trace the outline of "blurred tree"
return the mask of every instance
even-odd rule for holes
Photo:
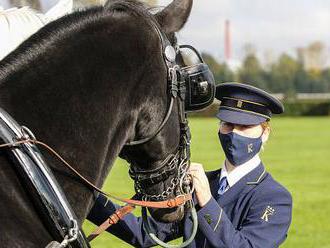
[[[247,56],[255,55],[257,51],[257,50],[254,44],[250,43],[245,43],[243,46],[243,51],[244,57],[249,57]]]
[[[215,58],[211,55],[207,53],[202,53],[202,56],[205,62],[209,67],[212,72],[213,72],[216,83],[217,84],[225,82],[235,81],[235,75],[225,63],[221,63],[217,62]]]
[[[270,69],[271,71],[271,66],[275,63],[276,59],[277,59],[273,50],[271,49],[266,49],[263,54],[263,62],[264,60],[263,67],[264,69],[269,71]]]
[[[322,80],[323,92],[330,92],[330,68],[328,68],[322,71]]]
[[[298,68],[296,72],[296,76],[295,78],[294,85],[295,91],[301,93],[310,92],[310,81],[308,73],[305,71],[303,65],[298,63]]]
[[[320,41],[315,41],[308,46],[304,48],[299,48],[297,49],[298,59],[304,66],[305,71],[306,70],[315,70],[320,71],[325,68],[324,67],[326,63],[327,57],[326,50],[326,46]]]
[[[239,82],[250,84],[261,88],[265,90],[268,90],[267,83],[265,80],[266,77],[265,72],[262,68],[260,63],[257,57],[253,54],[248,54],[245,58],[242,65],[241,69],[238,72],[238,76]]]
[[[270,75],[269,89],[273,92],[276,93],[289,93],[291,94],[296,91],[295,86],[295,82],[299,66],[298,62],[293,58],[290,56],[286,54],[282,54],[279,58],[278,62],[274,64],[271,68]]]

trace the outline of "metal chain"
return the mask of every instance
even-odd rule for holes
[[[162,193],[153,195],[148,194],[144,192],[143,188],[139,182],[139,180],[135,180],[135,188],[136,192],[142,195],[142,200],[149,201],[147,200],[151,200],[160,201],[165,200],[172,195],[177,187],[183,179],[184,178],[188,175],[187,170],[188,172],[189,162],[185,149],[183,149],[182,155],[183,155],[181,159],[177,158],[177,156],[176,156],[170,161],[168,165],[170,165],[168,170],[171,170],[175,168],[173,167],[177,167],[177,175],[176,177],[171,179],[171,185],[168,187]],[[181,186],[180,188],[180,193],[184,194],[185,193],[182,188]],[[177,154],[180,156],[181,154]]]

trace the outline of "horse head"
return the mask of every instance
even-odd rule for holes
[[[125,159],[131,164],[130,173],[131,177],[135,180],[135,187],[136,191],[144,200],[159,201],[166,200],[182,194],[182,181],[186,175],[184,173],[188,163],[182,163],[183,156],[189,156],[189,154],[181,154],[188,151],[180,151],[179,148],[182,144],[184,138],[189,139],[189,129],[182,135],[182,123],[180,128],[180,120],[182,121],[183,115],[179,97],[172,102],[171,83],[171,69],[177,65],[175,61],[177,51],[173,47],[179,47],[176,43],[175,32],[179,31],[185,24],[189,16],[192,6],[192,0],[176,0],[150,18],[152,24],[151,29],[158,37],[158,49],[154,51],[150,51],[162,66],[154,73],[158,74],[158,80],[162,84],[152,94],[150,99],[145,100],[144,107],[139,113],[135,128],[135,132],[122,150],[120,156]],[[171,222],[182,219],[184,215],[184,206],[166,209],[148,209],[155,219],[165,222]],[[109,1],[110,6],[117,1]]]

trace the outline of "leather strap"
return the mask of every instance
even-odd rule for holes
[[[190,192],[189,194],[181,195],[177,196],[177,197],[162,201],[156,201],[158,202],[152,201],[143,201],[128,199],[120,199],[120,201],[136,206],[146,207],[151,208],[172,208],[184,205],[186,202],[192,200],[192,195]],[[115,198],[116,199],[118,200],[119,199]]]
[[[183,195],[180,195],[174,198],[163,201],[156,202],[152,201],[146,201],[134,200],[135,196],[131,199],[126,199],[120,198],[104,192],[89,181],[84,177],[77,171],[65,160],[53,149],[46,144],[40,141],[33,139],[27,138],[11,143],[0,144],[0,148],[10,147],[17,146],[24,143],[30,143],[42,145],[44,147],[58,158],[69,169],[75,174],[84,182],[89,186],[100,193],[106,196],[126,203],[126,205],[118,210],[113,214],[102,224],[88,236],[87,240],[90,242],[107,229],[112,225],[116,224],[120,220],[126,215],[134,210],[136,205],[137,206],[152,208],[172,208],[177,207],[183,205],[188,201],[192,200],[192,195],[191,193]]]
[[[122,220],[124,216],[132,212],[135,208],[135,203],[138,202],[141,207],[140,202],[142,201],[138,201],[131,199],[127,201],[132,203],[133,204],[128,204],[122,207],[117,210],[104,222],[91,233],[86,239],[90,242],[106,230],[112,225],[116,224],[121,220]],[[164,207],[170,208],[174,206],[178,206],[183,204],[188,200],[186,195],[182,195],[170,200],[161,202],[157,202],[157,206],[159,209],[159,204],[164,205]],[[192,194],[187,195],[190,197],[189,199],[191,199],[191,195]]]
[[[90,242],[106,230],[112,225],[116,224],[120,220],[122,220],[124,216],[132,212],[135,208],[135,206],[128,204],[119,209],[114,213],[103,223],[92,232],[87,238],[88,241]]]
[[[0,148],[17,146],[21,144],[30,142],[34,144],[38,144],[44,147],[54,155],[69,169],[76,175],[86,184],[93,189],[107,197],[132,205],[137,206],[152,208],[172,208],[180,206],[184,204],[192,199],[191,193],[183,195],[180,195],[174,198],[162,201],[154,202],[156,201],[144,201],[129,199],[121,198],[105,192],[100,189],[88,180],[77,171],[53,149],[51,147],[44,143],[35,139],[26,138],[28,139],[23,139],[12,143],[0,144]]]

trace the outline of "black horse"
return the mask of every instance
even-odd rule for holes
[[[174,105],[172,112],[165,126],[153,139],[142,145],[130,147],[124,147],[127,142],[147,137],[155,132],[162,122],[167,111],[170,99],[168,95],[167,69],[160,46],[159,35],[150,24],[151,18],[155,19],[172,44],[176,43],[174,33],[182,28],[191,12],[192,0],[175,0],[168,6],[153,16],[141,14],[131,8],[113,7],[115,3],[122,2],[128,3],[137,10],[142,8],[142,4],[132,0],[111,0],[103,7],[98,7],[71,14],[49,24],[36,33],[0,62],[0,107],[7,111],[19,123],[29,127],[39,139],[53,147],[82,174],[95,185],[101,187],[116,157],[120,154],[145,170],[156,168],[165,157],[177,149],[179,142],[179,127],[178,108]],[[0,159],[0,247],[45,247],[52,239],[8,158],[1,152]],[[49,154],[44,152],[44,156],[51,165],[56,176],[78,218],[80,227],[93,203],[93,192]],[[181,208],[170,210],[158,210],[154,216],[161,221],[173,221],[182,218],[183,212]],[[159,194],[169,185],[173,176],[147,189],[149,194]]]

